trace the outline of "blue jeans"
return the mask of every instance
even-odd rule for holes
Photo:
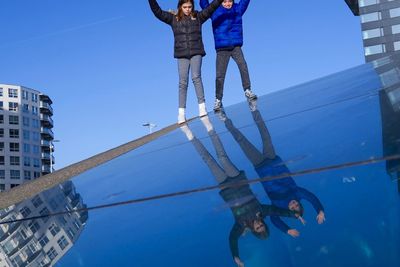
[[[179,108],[185,108],[186,106],[187,95],[189,72],[190,68],[192,79],[195,89],[199,104],[205,102],[203,83],[202,82],[201,75],[202,55],[196,55],[189,59],[183,58],[178,59],[179,83]]]

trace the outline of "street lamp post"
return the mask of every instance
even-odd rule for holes
[[[53,158],[54,143],[56,142],[60,142],[60,140],[52,140],[50,143],[50,173],[54,172],[53,171],[53,161],[52,156]]]

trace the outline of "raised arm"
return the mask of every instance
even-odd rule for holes
[[[235,223],[230,232],[229,239],[230,250],[233,258],[239,258],[239,248],[238,243],[239,239],[242,234],[244,230],[243,226],[237,223]]]
[[[201,8],[204,9],[208,7],[209,5],[209,0],[200,0],[200,2],[199,3]]]
[[[250,2],[250,0],[240,0],[239,5],[238,3],[239,7],[239,10],[242,15],[246,12],[247,9]]]
[[[296,213],[287,209],[285,209],[279,208],[273,205],[267,205],[263,204],[262,207],[262,214],[263,218],[267,216],[276,216],[287,217],[291,217],[296,218]]]
[[[208,19],[209,19],[216,9],[220,6],[223,1],[224,0],[213,0],[207,7],[198,13],[198,16],[201,23],[203,23]]]
[[[170,25],[171,25],[174,17],[174,15],[169,12],[163,11],[158,4],[156,0],[148,0],[149,2],[150,7],[154,15],[160,20]]]
[[[319,211],[324,211],[324,209],[321,203],[317,197],[314,194],[307,190],[301,187],[298,187],[298,192],[300,197],[310,202],[314,208],[317,213],[321,212]]]

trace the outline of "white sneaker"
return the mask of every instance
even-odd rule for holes
[[[199,106],[199,117],[202,117],[207,115],[207,112],[206,107],[204,102],[202,103],[200,103]]]
[[[186,122],[185,112],[185,108],[179,108],[178,111],[178,124],[182,124],[182,123]]]
[[[200,118],[200,119],[207,130],[207,132],[209,132],[213,130],[213,127],[210,121],[208,116],[204,116]]]
[[[180,127],[180,128],[182,131],[186,136],[189,141],[193,140],[194,138],[194,136],[192,132],[189,127],[185,124],[181,126]]]

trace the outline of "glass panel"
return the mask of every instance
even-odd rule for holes
[[[361,18],[361,22],[363,23],[367,22],[376,21],[381,19],[381,12],[374,12],[372,13],[364,14],[360,16]]]
[[[383,36],[383,29],[381,28],[376,28],[378,29],[373,29],[364,31],[362,32],[363,34],[363,39],[367,39],[379,37]]]
[[[390,16],[391,18],[400,16],[400,8],[394,8],[396,9],[391,9],[389,10]]]
[[[366,56],[375,54],[384,53],[385,51],[385,45],[381,44],[379,45],[377,45],[365,47],[365,54]]]

